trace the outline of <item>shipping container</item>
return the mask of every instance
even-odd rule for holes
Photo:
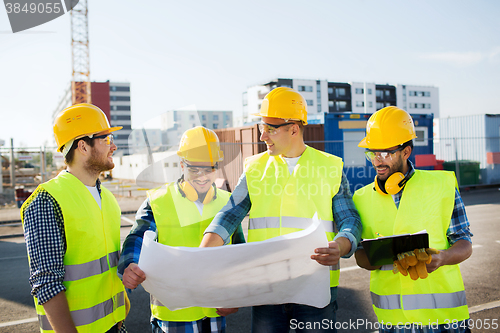
[[[500,152],[500,114],[481,114],[477,115],[455,117],[441,118],[437,120],[437,135],[434,144],[434,149],[438,159],[448,161],[469,161],[478,163],[480,170],[479,184],[492,184],[500,182],[500,165],[495,163],[491,158],[488,162],[488,155]],[[459,178],[459,185],[478,185],[467,183],[461,184]]]
[[[342,158],[344,162],[344,171],[350,184],[350,188],[352,192],[370,183],[374,180],[376,173],[371,163],[365,157],[365,149],[358,147],[359,142],[365,137],[366,128],[366,124],[371,114],[347,113],[329,113],[325,115],[324,133],[325,141],[325,151]],[[415,166],[415,155],[429,155],[433,154],[432,135],[433,137],[433,115],[415,114],[411,114],[414,121],[417,137],[414,141],[414,149],[410,159]],[[425,169],[433,169],[433,166],[422,166],[416,165],[416,168]]]

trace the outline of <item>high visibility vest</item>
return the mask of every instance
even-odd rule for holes
[[[101,210],[90,192],[81,181],[68,172],[63,171],[55,178],[39,186],[26,202],[21,209],[23,222],[24,222],[24,209],[28,206],[43,188],[58,202],[63,214],[66,243],[66,251],[63,259],[65,270],[63,283],[66,288],[65,294],[67,299],[70,312],[78,332],[105,332],[119,322],[125,319],[125,293],[123,284],[117,275],[117,267],[120,251],[120,227],[121,213],[120,208],[113,194],[105,188],[101,187]],[[38,304],[38,299],[34,297],[35,305],[39,320],[41,332],[53,332],[42,305]]]
[[[280,156],[271,156],[266,152],[247,158],[245,162],[245,173],[251,204],[249,216],[248,242],[260,241],[302,230],[309,226],[309,222],[316,212],[326,231],[328,241],[332,241],[338,231],[333,217],[332,206],[332,199],[338,192],[341,182],[343,161],[336,156],[307,147],[299,159],[291,175],[285,160]],[[330,266],[330,283],[331,287],[337,286],[339,277],[339,265]]]
[[[363,227],[362,239],[376,238],[376,232],[385,236],[419,232],[424,229],[429,233],[429,246],[443,251],[450,247],[446,234],[454,208],[455,190],[455,178],[453,172],[415,170],[415,173],[405,186],[398,209],[390,195],[382,195],[373,190],[373,183],[358,190],[352,198],[360,215]],[[427,278],[414,281],[408,276],[392,273],[392,266],[371,271],[370,286],[373,308],[380,322],[403,325],[407,323],[419,323],[423,325],[444,324],[469,318],[465,292],[459,265],[446,265],[429,274]]]
[[[165,245],[172,246],[195,247],[199,246],[203,237],[203,233],[215,216],[229,200],[230,193],[219,189],[216,192],[216,198],[209,203],[204,205],[201,216],[195,204],[181,195],[178,188],[175,184],[170,184],[148,192],[150,202],[158,232],[158,242]],[[160,320],[165,321],[187,322],[194,321],[207,317],[218,317],[215,308],[209,308],[193,307],[172,311],[167,308],[157,299],[151,294],[151,306],[152,316]]]

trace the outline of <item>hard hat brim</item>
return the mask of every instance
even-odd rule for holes
[[[91,135],[104,132],[107,134],[112,132],[117,131],[123,128],[123,126],[115,126],[117,127],[112,127],[103,131],[90,133],[84,134],[78,137],[72,139],[73,141],[80,138]],[[57,151],[60,152],[62,152],[62,148],[70,141],[67,142],[59,147],[58,147]]]
[[[298,121],[302,122],[303,125],[307,125],[307,121],[302,120],[298,119],[294,119],[290,118],[291,119],[275,116],[273,116],[265,114],[258,113],[254,113],[249,115],[255,116],[264,117],[280,119],[289,120]]]

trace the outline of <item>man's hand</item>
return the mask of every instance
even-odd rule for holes
[[[216,311],[217,309],[216,313],[221,316],[226,316],[235,313],[240,309],[237,308],[217,308]]]
[[[311,259],[316,260],[320,264],[327,266],[330,266],[338,264],[340,257],[341,250],[339,245],[336,241],[332,241],[328,243],[328,248],[317,248],[314,252],[318,254],[314,255],[311,255]]]
[[[130,289],[134,289],[146,279],[146,277],[145,273],[141,270],[137,264],[133,263],[131,263],[124,271],[123,278],[122,280],[125,287]]]

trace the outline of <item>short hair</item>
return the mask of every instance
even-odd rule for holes
[[[82,140],[84,141],[92,147],[94,147],[94,140],[91,138],[87,136],[84,136],[84,137],[74,140],[74,141],[70,149],[66,155],[65,157],[65,161],[64,161],[66,165],[70,165],[73,161],[74,157],[74,153],[78,145],[78,142]]]
[[[413,150],[414,146],[413,140],[410,140],[402,144],[401,145],[402,149],[407,148],[405,147],[410,147],[411,149],[410,156],[412,152],[413,154]]]

